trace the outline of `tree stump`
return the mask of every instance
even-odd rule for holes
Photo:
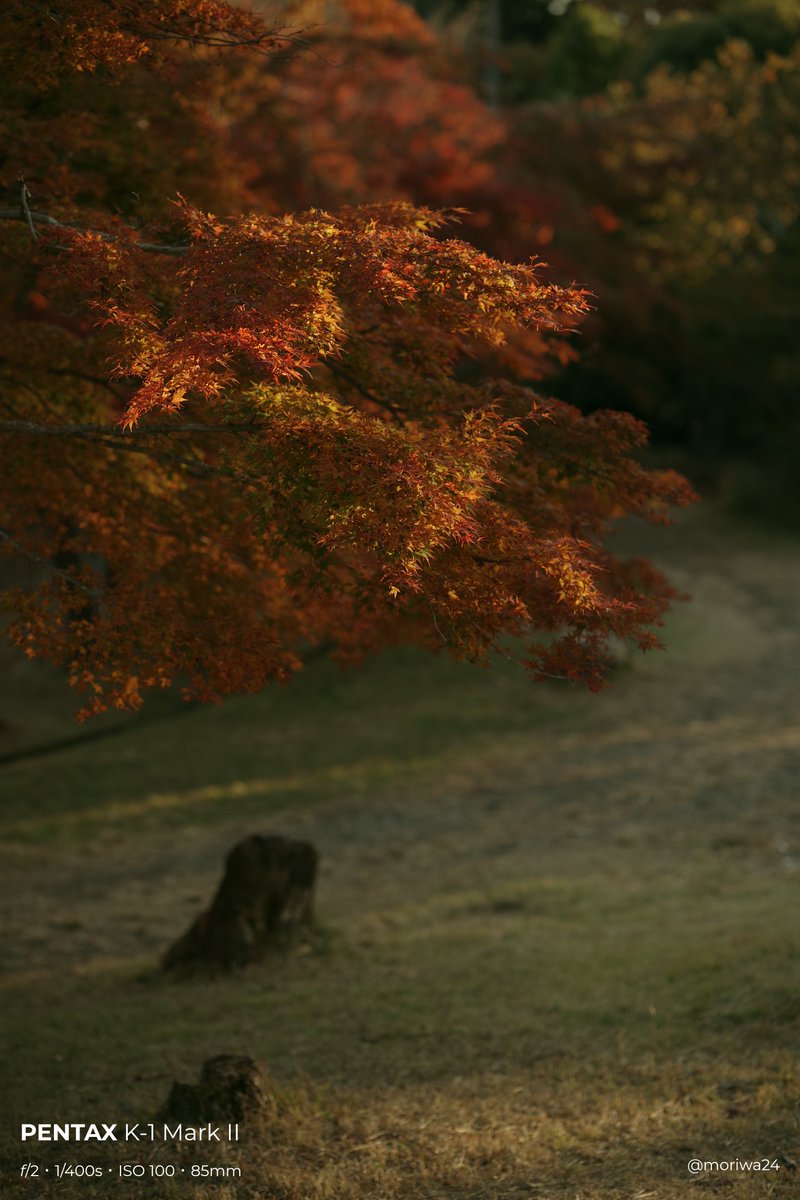
[[[227,1123],[241,1122],[261,1114],[265,1106],[266,1098],[263,1078],[255,1060],[246,1056],[222,1055],[208,1060],[202,1067],[199,1083],[195,1085],[174,1082],[168,1097],[155,1119],[159,1122],[197,1126],[216,1121]]]
[[[236,844],[227,856],[224,876],[210,907],[199,915],[184,935],[173,944],[162,959],[164,970],[230,971],[259,959],[270,947],[285,945],[294,931],[311,923],[318,856],[312,844],[275,837],[253,835]]]

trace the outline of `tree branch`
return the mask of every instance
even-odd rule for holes
[[[344,367],[341,363],[326,359],[324,364],[338,382],[341,377],[348,383],[365,399],[388,412],[398,424],[404,427],[405,423],[404,417],[397,407],[388,400],[380,398],[362,384],[354,374]]]
[[[25,548],[4,530],[0,527],[0,540],[10,546],[26,559],[46,568],[51,572],[62,579],[71,586],[85,593],[95,599],[101,598],[101,593],[78,580],[56,566],[49,560]]]
[[[97,435],[113,437],[138,437],[151,435],[180,434],[208,434],[254,432],[262,428],[262,424],[258,422],[219,424],[186,423],[179,425],[164,425],[136,426],[122,434],[118,426],[95,424],[48,425],[17,419],[0,421],[0,433],[20,433],[47,436],[65,436],[78,437],[90,435]]]
[[[58,377],[71,378],[94,384],[109,391],[118,403],[123,403],[123,398],[113,384],[110,379],[71,368],[62,368],[47,366],[37,363],[34,370]],[[0,357],[0,366],[13,368],[19,365],[6,358]]]
[[[123,439],[127,437],[114,427],[95,425],[42,425],[22,420],[0,421],[0,433],[42,436],[70,437],[94,442],[118,451],[141,454],[185,467],[198,476],[219,475],[235,477],[236,473],[227,468],[155,449],[149,446],[129,444]],[[198,426],[193,429],[184,426],[185,432],[209,432],[213,427]],[[177,431],[166,427],[141,431],[156,434]],[[223,426],[219,428],[233,431],[233,427]]]
[[[34,238],[36,240],[35,224],[56,228],[71,229],[86,233],[91,233],[103,241],[121,244],[128,244],[112,235],[96,230],[88,230],[76,222],[62,222],[45,213],[30,209],[26,204],[18,208],[8,208],[0,209],[0,220],[17,221],[28,224]],[[188,252],[190,248],[189,244],[175,245],[144,242],[129,243],[134,248],[147,253],[161,254],[180,256]]]
[[[22,215],[28,226],[31,236],[34,241],[38,241],[38,236],[36,232],[28,202],[29,192],[23,176],[20,176],[19,182],[20,184],[20,196]]]

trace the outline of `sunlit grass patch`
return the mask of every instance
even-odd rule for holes
[[[302,1197],[517,1196],[535,1184],[547,1196],[596,1200],[637,1194],[634,1187],[670,1198],[688,1186],[684,1159],[719,1156],[735,1143],[743,1154],[792,1154],[794,1109],[800,1093],[796,1060],[798,968],[785,954],[796,938],[791,881],[753,877],[741,884],[717,877],[715,889],[687,886],[659,870],[645,886],[632,875],[629,851],[604,873],[548,875],[410,900],[398,896],[394,907],[354,918],[318,947],[269,960],[235,978],[185,985],[159,976],[148,961],[89,963],[60,978],[54,1007],[52,976],[6,992],[4,1005],[14,1045],[10,1093],[12,1113],[36,1110],[46,1089],[49,1109],[148,1120],[175,1078],[192,1078],[203,1058],[222,1052],[247,1052],[264,1061],[274,1102],[265,1125],[250,1131],[237,1157],[244,1175],[230,1195]],[[757,1180],[743,1179],[740,1195],[759,1196]],[[84,1180],[84,1194],[103,1196]]]

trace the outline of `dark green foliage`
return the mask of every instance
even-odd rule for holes
[[[683,12],[654,28],[638,58],[637,73],[641,78],[662,62],[677,71],[690,71],[704,61],[715,56],[724,44],[733,38],[747,42],[760,60],[770,53],[787,54],[800,33],[800,6],[793,0],[731,0],[716,11]]]

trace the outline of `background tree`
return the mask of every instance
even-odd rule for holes
[[[650,421],[660,440],[686,445],[702,471],[735,471],[739,496],[773,514],[796,516],[790,447],[796,434],[794,395],[797,373],[792,332],[798,313],[789,282],[797,268],[797,46],[785,55],[761,54],[746,42],[735,39],[686,75],[662,66],[652,71],[640,89],[623,81],[601,96],[547,110],[533,105],[519,115],[519,136],[535,157],[528,165],[533,176],[548,171],[546,146],[559,142],[563,206],[552,253],[565,264],[582,261],[585,280],[597,295],[599,321],[583,359],[558,383],[559,394],[586,409],[608,403],[635,411]]]
[[[583,327],[582,352],[549,387],[587,413],[610,405],[645,417],[660,445],[679,448],[697,479],[774,518],[795,520],[798,513],[792,450],[796,438],[794,333],[799,315],[790,282],[796,271],[797,63],[800,15],[796,4],[782,0],[634,4],[605,0],[520,6],[508,0],[502,5],[501,116],[507,128],[506,142],[494,153],[496,202],[485,205],[485,225],[472,233],[487,250],[514,259],[532,244],[542,248],[557,280],[579,278],[596,296],[595,312]],[[437,8],[461,70],[480,81],[479,65],[472,59],[467,5]]]

